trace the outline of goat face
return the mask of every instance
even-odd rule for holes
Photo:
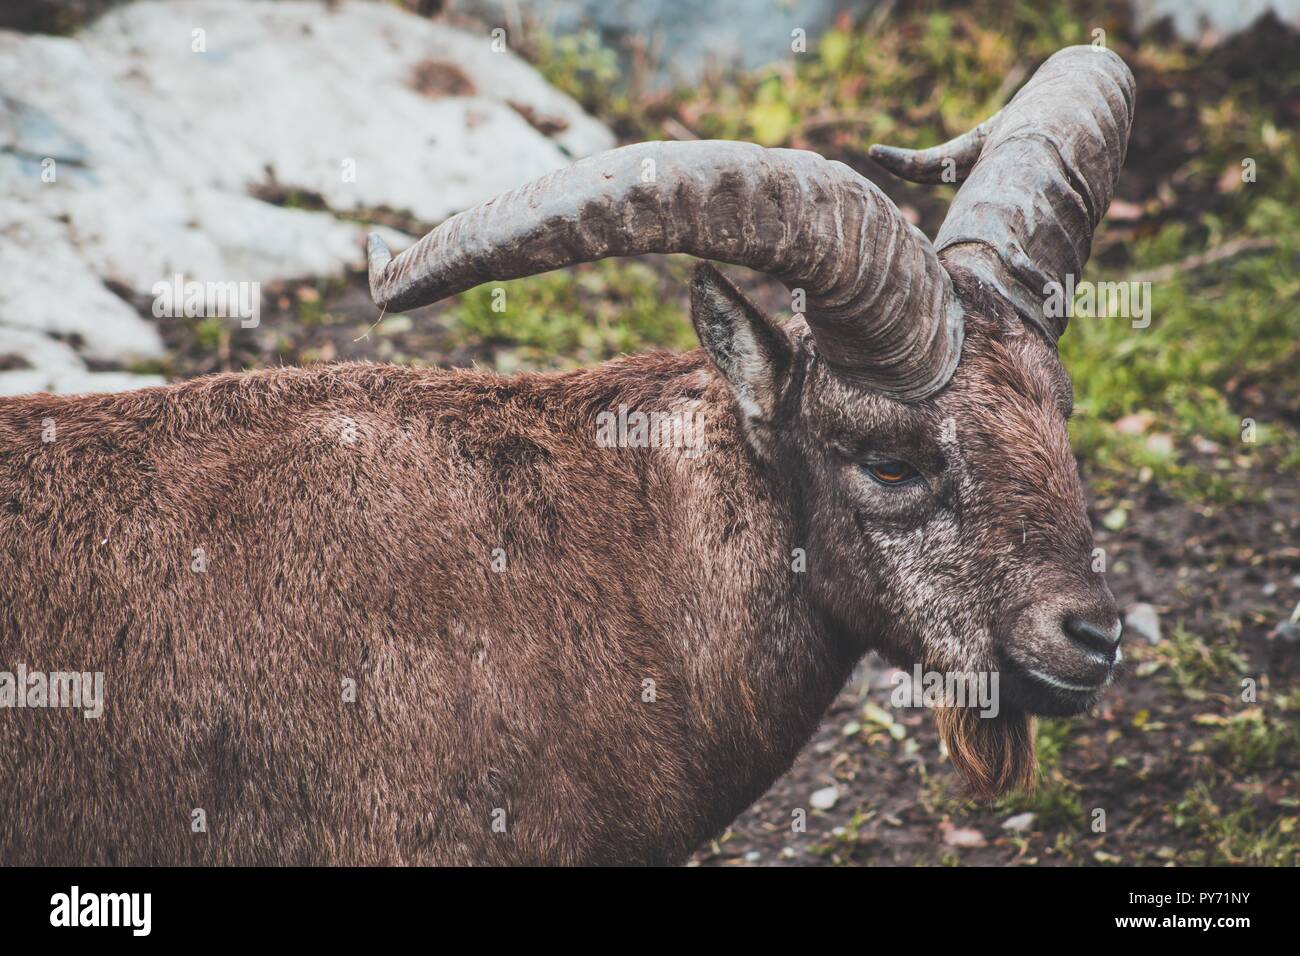
[[[898,659],[941,672],[997,672],[1007,702],[1038,714],[1071,714],[1095,704],[1118,659],[1119,616],[1103,576],[1093,570],[1093,542],[1082,489],[1065,427],[1072,403],[1070,381],[1052,350],[1038,336],[968,319],[962,362],[947,389],[925,402],[905,404],[848,385],[813,361],[792,427],[806,465],[812,561],[824,562],[824,598],[848,628],[884,625],[875,638]]]
[[[947,387],[924,401],[900,402],[847,381],[820,358],[812,332],[800,321],[783,330],[762,314],[714,269],[701,265],[693,286],[693,315],[702,341],[736,394],[751,445],[769,467],[788,478],[789,495],[799,499],[805,526],[809,590],[856,653],[873,647],[898,663],[944,674],[997,675],[997,717],[976,724],[972,713],[951,716],[945,727],[955,758],[967,761],[978,790],[999,791],[1032,767],[1025,714],[1074,714],[1096,704],[1119,659],[1119,621],[1112,595],[1095,564],[1086,501],[1067,435],[1073,388],[1053,346],[1007,310],[967,311],[961,361]]]

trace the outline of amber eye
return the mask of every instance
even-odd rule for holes
[[[888,485],[896,485],[905,483],[916,477],[918,473],[913,467],[900,460],[886,460],[867,465],[867,471],[878,482]]]

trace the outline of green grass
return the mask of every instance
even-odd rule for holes
[[[1237,240],[1275,242],[1273,248],[1152,281],[1150,327],[1136,330],[1123,319],[1075,319],[1062,342],[1062,357],[1074,376],[1077,412],[1071,428],[1076,449],[1088,460],[1099,489],[1139,472],[1187,501],[1236,501],[1254,492],[1251,470],[1260,461],[1297,473],[1296,432],[1283,415],[1270,415],[1271,406],[1295,401],[1295,381],[1300,372],[1300,146],[1294,132],[1278,128],[1260,101],[1273,77],[1264,77],[1255,85],[1238,83],[1231,96],[1199,109],[1201,148],[1187,163],[1186,175],[1228,191],[1211,211],[1183,218],[1169,218],[1152,233],[1128,245],[1129,268],[1122,272],[1089,268],[1087,278],[1101,281],[1152,270]],[[1114,420],[1140,411],[1155,415],[1154,430],[1173,437],[1173,454],[1150,450],[1145,436],[1120,435],[1111,427]],[[1264,411],[1240,407],[1233,390],[1244,383],[1257,383],[1264,400]],[[1256,181],[1218,183],[1219,177],[1237,169],[1245,156],[1256,161]],[[1214,441],[1223,451],[1210,459],[1185,453],[1194,439]],[[1243,418],[1255,420],[1254,442],[1243,440]],[[1104,242],[1105,223],[1097,239]]]
[[[1035,726],[1036,742],[1039,764],[1039,779],[1037,787],[1031,793],[1017,793],[1004,797],[996,805],[994,813],[999,818],[1030,811],[1035,814],[1035,828],[1060,829],[1072,832],[1083,832],[1086,822],[1078,786],[1067,778],[1061,768],[1063,754],[1068,746],[1074,722],[1064,719],[1038,719]]]
[[[1240,692],[1239,680],[1246,670],[1246,664],[1237,648],[1236,637],[1226,632],[1217,640],[1207,640],[1189,630],[1180,621],[1158,645],[1149,652],[1143,649],[1142,656],[1151,658],[1185,696],[1198,699],[1210,691],[1234,694]]]
[[[1211,750],[1220,758],[1220,763],[1235,773],[1244,775],[1275,769],[1295,759],[1300,747],[1300,732],[1291,720],[1274,716],[1257,707],[1252,707],[1227,719],[1210,740]]]
[[[650,348],[688,349],[695,346],[694,330],[678,305],[667,299],[658,274],[642,262],[605,260],[567,271],[477,287],[462,296],[452,308],[453,339],[460,344],[491,347],[502,369],[552,367],[558,363],[575,367]],[[686,288],[685,271],[675,261],[670,267],[671,279]]]
[[[527,51],[545,77],[630,138],[661,138],[664,116],[682,117],[697,136],[748,140],[766,145],[793,145],[811,129],[831,126],[859,149],[883,137],[903,146],[937,142],[980,121],[997,103],[1005,78],[1021,58],[1044,58],[1063,45],[1090,42],[1092,28],[1113,26],[1104,3],[1057,3],[1046,8],[1026,0],[1017,3],[979,2],[962,12],[919,10],[902,14],[885,23],[837,26],[809,39],[808,49],[764,70],[733,76],[721,76],[658,96],[627,97],[615,81],[617,57],[590,34],[561,39],[535,38]]]
[[[1067,778],[1061,767],[1063,756],[1068,747],[1074,723],[1067,719],[1038,719],[1035,725],[1036,744],[1039,764],[1039,779],[1034,791],[1012,793],[996,801],[991,808],[971,800],[963,794],[959,784],[951,785],[939,776],[928,777],[924,783],[923,798],[935,815],[966,817],[988,814],[1000,820],[1026,811],[1035,814],[1034,829],[1058,830],[1065,831],[1065,844],[1072,843],[1074,835],[1081,835],[1087,824],[1078,786]]]
[[[1244,440],[1246,412],[1232,403],[1230,385],[1254,379],[1275,383],[1298,371],[1296,343],[1300,333],[1300,283],[1295,264],[1300,252],[1300,212],[1268,199],[1253,210],[1239,234],[1244,238],[1274,237],[1278,245],[1262,254],[1246,255],[1204,276],[1183,274],[1151,285],[1151,326],[1135,330],[1128,319],[1076,318],[1062,341],[1062,357],[1075,382],[1076,411],[1070,427],[1075,448],[1094,468],[1093,480],[1102,491],[1114,481],[1140,474],[1188,500],[1232,501],[1242,496],[1250,482],[1250,467],[1261,457],[1294,468],[1294,430],[1283,420],[1270,420],[1255,412],[1253,441]],[[1135,248],[1137,261],[1159,264],[1181,258],[1185,228],[1175,223]],[[1137,412],[1154,416],[1147,435],[1124,435],[1115,430],[1114,421]],[[1221,450],[1208,461],[1185,453],[1190,443],[1197,439],[1217,444]],[[1168,450],[1149,441],[1151,432],[1172,437]],[[1090,275],[1097,280],[1121,277]]]
[[[548,83],[575,96],[587,110],[608,120],[621,115],[628,115],[635,111],[634,103],[626,88],[619,83],[623,71],[618,54],[603,44],[598,33],[592,29],[556,36],[545,30],[529,33],[534,40],[534,47],[527,51]]]
[[[1300,845],[1296,838],[1297,817],[1280,817],[1265,826],[1257,823],[1255,809],[1248,805],[1226,810],[1218,804],[1206,782],[1199,782],[1185,792],[1181,800],[1167,808],[1176,829],[1194,840],[1194,845],[1186,849],[1182,858],[1183,864],[1212,866],[1219,865],[1300,866]]]
[[[196,339],[201,349],[207,352],[216,352],[224,346],[228,346],[231,334],[227,320],[208,317],[191,321],[195,324]]]

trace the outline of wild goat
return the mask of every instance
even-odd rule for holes
[[[695,270],[690,306],[703,351],[628,357],[576,373],[502,376],[361,364],[227,374],[119,395],[27,396],[0,403],[0,666],[104,674],[102,718],[46,707],[11,676],[0,731],[8,782],[0,797],[0,861],[11,864],[675,863],[717,833],[789,766],[864,651],[934,671],[1000,673],[999,715],[950,706],[937,712],[952,759],[983,796],[1027,783],[1035,771],[1030,714],[1075,714],[1096,702],[1118,659],[1119,621],[1106,583],[1091,567],[1092,531],[1066,428],[1072,388],[1055,349],[1066,322],[1044,316],[1044,287],[1080,272],[1123,161],[1134,101],[1134,80],[1118,55],[1085,47],[1058,52],[995,117],[953,142],[921,152],[876,148],[879,163],[917,181],[963,180],[934,247],[875,186],[845,166],[811,153],[728,142],[646,143],[589,158],[451,218],[396,259],[372,236],[368,257],[373,298],[388,311],[410,309],[472,287],[610,256],[673,251],[755,268],[794,288],[800,315],[780,326],[706,263]],[[704,421],[702,454],[678,447],[603,447],[597,419],[622,407]]]

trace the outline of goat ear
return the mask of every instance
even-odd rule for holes
[[[699,339],[705,351],[726,380],[748,424],[765,423],[772,419],[783,386],[791,368],[793,352],[790,342],[781,329],[758,308],[710,263],[704,262],[696,266],[691,282],[691,314]]]

